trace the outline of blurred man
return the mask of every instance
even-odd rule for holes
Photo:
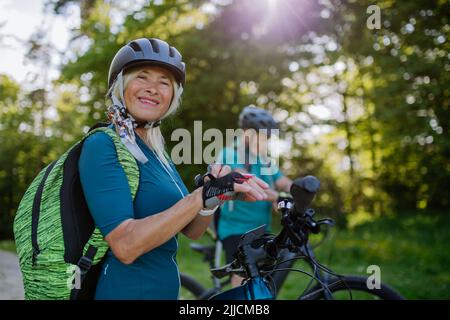
[[[228,165],[235,171],[254,175],[269,184],[269,189],[265,189],[268,198],[264,201],[246,202],[236,200],[227,202],[222,205],[218,220],[218,237],[222,242],[228,263],[234,260],[233,255],[237,248],[241,236],[250,230],[265,224],[268,232],[270,232],[272,207],[272,203],[278,201],[278,191],[289,192],[292,180],[282,174],[278,167],[270,161],[267,155],[268,143],[272,131],[279,128],[278,124],[266,110],[251,105],[244,108],[239,117],[239,127],[244,130],[244,134],[234,141],[233,145],[225,147],[218,156],[217,162]],[[231,281],[233,287],[239,286],[243,280],[240,276],[233,275]]]

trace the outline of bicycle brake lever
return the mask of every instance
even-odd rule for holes
[[[245,271],[241,265],[241,268],[235,259],[234,261],[221,267],[215,268],[210,269],[210,270],[214,277],[221,279],[222,278],[230,274],[231,273],[236,273],[243,272]]]
[[[316,222],[319,226],[324,224],[326,225],[333,226],[335,225],[335,221],[334,220],[329,218],[327,218],[319,220]]]
[[[210,269],[210,270],[214,277],[220,279],[226,276],[231,272],[232,268],[232,263],[231,263],[224,266],[217,268]]]
[[[306,223],[308,227],[313,234],[318,234],[320,231],[320,224],[314,220],[311,216],[306,216]]]

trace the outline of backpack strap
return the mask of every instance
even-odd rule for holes
[[[92,281],[88,281],[88,273],[93,265],[94,259],[97,253],[98,249],[96,246],[88,245],[86,252],[80,259],[77,264],[79,271],[79,275],[80,279],[79,280],[82,287],[80,288],[72,288],[70,295],[70,300],[86,300],[86,299],[90,300],[94,298],[93,295],[95,292],[95,287],[96,286],[92,287]],[[86,285],[88,288],[86,291]],[[94,277],[97,278],[97,276]]]
[[[32,265],[34,266],[38,255],[39,255],[40,251],[38,243],[38,235],[37,235],[39,220],[41,203],[42,195],[45,183],[51,171],[55,165],[57,161],[55,159],[46,169],[44,175],[39,185],[33,200],[32,213],[32,220],[31,227],[32,229],[31,234],[33,251],[32,256]]]

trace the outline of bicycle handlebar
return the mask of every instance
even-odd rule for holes
[[[294,180],[291,187],[292,200],[287,199],[283,199],[278,206],[282,213],[282,222],[283,228],[277,236],[271,237],[264,236],[264,225],[248,232],[242,236],[238,247],[238,251],[234,255],[236,259],[231,263],[219,268],[210,270],[216,278],[222,278],[231,273],[246,273],[248,277],[254,277],[259,274],[260,265],[261,261],[273,261],[278,258],[279,250],[283,248],[295,249],[307,244],[309,233],[319,233],[321,224],[334,225],[333,219],[323,219],[316,222],[313,218],[314,210],[308,208],[320,186],[320,182],[315,176],[308,176]],[[263,240],[261,244],[257,246],[254,245],[256,240]],[[293,199],[294,205],[292,206]]]

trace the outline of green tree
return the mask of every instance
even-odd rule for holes
[[[445,194],[449,182],[450,170],[448,166],[449,144],[448,137],[449,101],[449,76],[450,64],[448,58],[450,46],[447,40],[450,32],[449,18],[448,13],[450,8],[448,1],[416,1],[406,3],[402,1],[378,1],[382,14],[382,26],[380,30],[370,30],[364,27],[366,16],[365,11],[369,3],[349,1],[340,6],[342,20],[341,29],[349,30],[340,37],[344,53],[360,61],[369,58],[373,63],[366,71],[374,85],[363,93],[367,104],[375,107],[372,117],[380,128],[381,140],[380,146],[382,157],[381,164],[378,168],[382,187],[391,197],[393,207],[399,211],[420,208],[428,208],[438,210],[448,209],[448,198]]]

